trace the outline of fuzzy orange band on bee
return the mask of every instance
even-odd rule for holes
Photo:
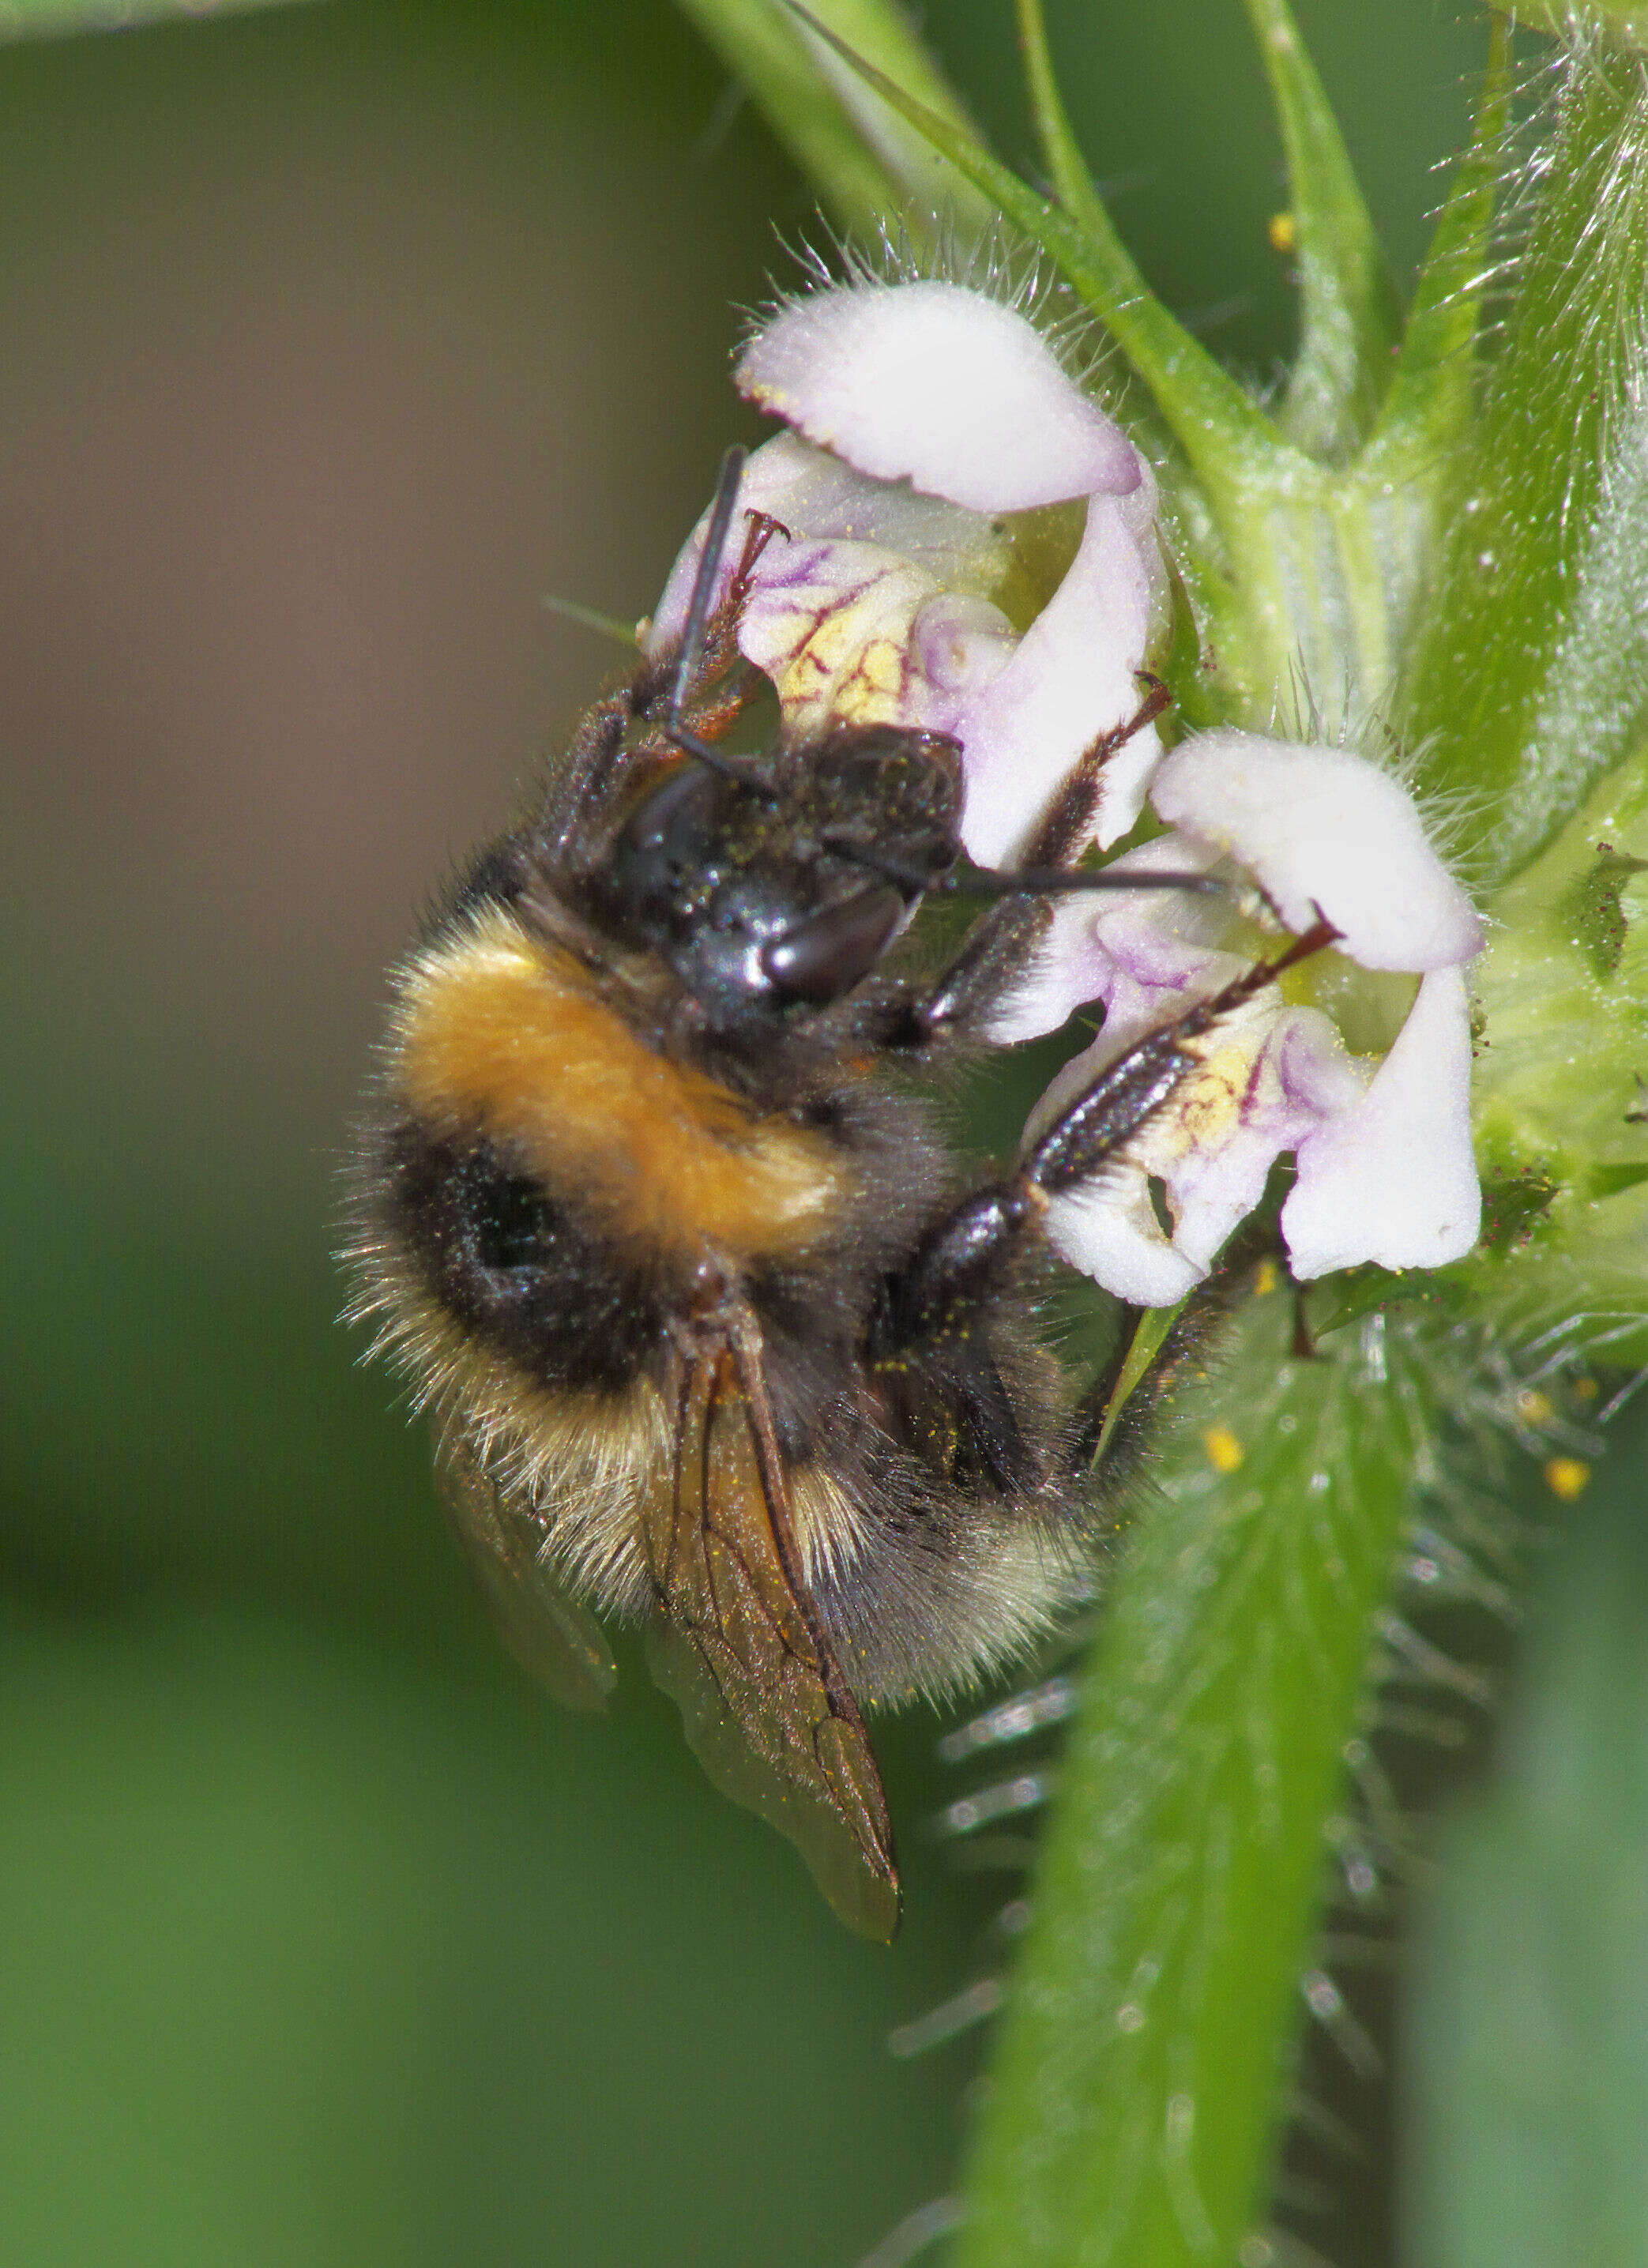
[[[507,909],[490,906],[411,962],[394,1020],[390,1084],[431,1130],[483,1132],[550,1189],[574,1190],[624,1242],[695,1256],[705,1251],[738,1258],[805,1251],[841,1223],[857,1194],[837,1150],[783,1115],[754,1113],[710,1075],[656,1052],[596,990],[570,952],[527,932]]]

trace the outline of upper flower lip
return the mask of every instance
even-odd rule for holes
[[[1141,460],[1123,433],[1066,375],[1044,337],[1018,313],[958,284],[930,280],[894,285],[866,284],[810,294],[786,306],[751,340],[736,367],[739,388],[755,403],[875,480],[901,481],[980,512],[1022,510],[1099,493],[1129,495],[1145,477]]]
[[[1162,819],[1203,843],[1234,856],[1258,880],[1289,927],[1303,932],[1317,904],[1340,932],[1344,951],[1365,968],[1421,973],[1468,961],[1485,942],[1484,926],[1467,895],[1431,849],[1413,800],[1398,781],[1350,750],[1286,742],[1232,728],[1195,734],[1167,754],[1151,777],[1149,799]]]

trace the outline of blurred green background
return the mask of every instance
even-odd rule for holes
[[[612,651],[543,610],[549,592],[631,618],[646,608],[742,417],[725,381],[738,319],[811,223],[812,201],[695,40],[662,4],[439,7],[346,2],[1,50],[0,747],[5,843],[0,1405],[0,2262],[369,2268],[379,2264],[850,2264],[949,2176],[966,2105],[966,2051],[893,2064],[884,2038],[986,1962],[992,1887],[954,1873],[919,1825],[950,1794],[926,1719],[887,1727],[880,1742],[909,1867],[909,1926],[890,1955],[846,1938],[784,1845],[709,1790],[633,1655],[608,1721],[557,1717],[496,1646],[438,1519],[424,1443],[335,1322],[335,1176],[393,957],[429,890],[510,811],[519,785],[614,665]],[[1281,200],[1278,153],[1237,0],[1051,10],[1071,104],[1151,280],[1219,346],[1262,378],[1288,346],[1288,281],[1264,229]],[[1373,10],[1322,0],[1300,11],[1399,262],[1417,256],[1438,163],[1461,136],[1481,31],[1422,0]],[[928,28],[1005,153],[1028,162],[1005,0],[932,6]]]

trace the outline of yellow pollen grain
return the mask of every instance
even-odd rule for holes
[[[1216,1472],[1226,1476],[1237,1470],[1244,1462],[1244,1452],[1240,1442],[1231,1430],[1224,1426],[1217,1425],[1203,1429],[1202,1437],[1207,1458]]]
[[[1543,1468],[1543,1478],[1551,1491],[1564,1501],[1571,1501],[1578,1496],[1589,1481],[1591,1471],[1589,1463],[1578,1458],[1558,1456],[1549,1461]]]
[[[1290,254],[1296,249],[1298,241],[1298,227],[1295,217],[1291,212],[1284,210],[1272,215],[1267,225],[1267,235],[1271,247],[1278,254]]]
[[[1539,1426],[1549,1423],[1554,1414],[1554,1406],[1549,1396],[1538,1389],[1525,1388],[1518,1392],[1516,1398],[1517,1415],[1524,1424],[1532,1426]]]
[[[1597,1381],[1593,1378],[1581,1375],[1573,1381],[1573,1390],[1578,1398],[1588,1401],[1596,1398],[1600,1389]]]
[[[1266,1296],[1275,1292],[1279,1283],[1279,1272],[1274,1260],[1266,1259],[1260,1263],[1255,1271],[1254,1290],[1256,1296]]]

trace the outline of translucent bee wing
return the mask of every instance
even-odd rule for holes
[[[602,1710],[616,1680],[616,1667],[598,1622],[563,1589],[546,1562],[542,1524],[511,1508],[463,1445],[444,1444],[438,1461],[438,1478],[444,1507],[491,1614],[511,1653],[563,1706],[584,1710]]]
[[[896,1932],[901,1905],[888,1815],[878,1769],[857,1709],[790,1570],[794,1562],[784,1481],[756,1361],[743,1347],[681,1365],[672,1475],[644,1506],[644,1531],[661,1607],[649,1631],[649,1657],[655,1680],[680,1707],[688,1739],[713,1784],[794,1842],[837,1915],[859,1933],[886,1941]]]

